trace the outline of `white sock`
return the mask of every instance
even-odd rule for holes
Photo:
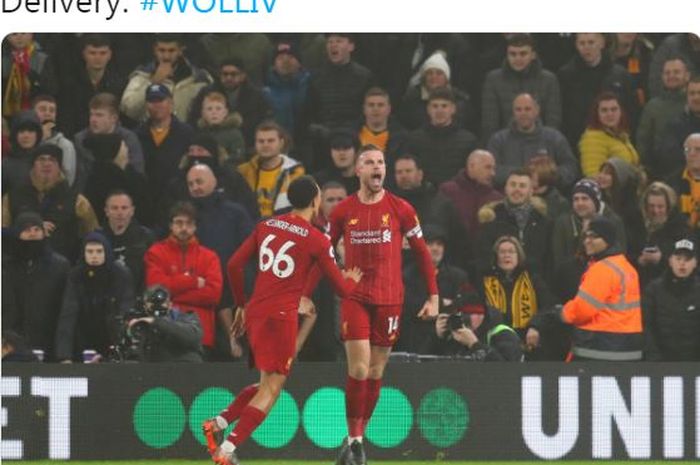
[[[355,441],[357,441],[360,443],[364,442],[363,441],[363,437],[362,436],[354,437],[348,436],[348,443],[351,444]]]
[[[227,426],[228,428],[228,422],[221,416],[219,415],[215,417],[215,421],[220,430],[222,430],[226,429]]]
[[[231,453],[236,449],[235,445],[231,442],[227,440],[222,443],[220,447],[222,451],[223,452],[227,454]]]

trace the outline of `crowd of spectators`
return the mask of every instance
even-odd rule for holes
[[[12,34],[2,41],[2,290],[3,360],[32,360],[33,350],[47,361],[79,361],[84,350],[98,352],[104,360],[124,336],[125,315],[138,306],[138,297],[162,285],[176,313],[165,317],[192,325],[172,328],[183,337],[185,361],[241,359],[246,352],[246,341],[228,338],[235,305],[226,280],[226,263],[259,220],[290,210],[286,192],[291,180],[312,173],[322,188],[322,209],[314,224],[323,229],[334,206],[360,188],[353,169],[359,148],[370,143],[386,153],[387,187],[416,208],[438,275],[442,314],[432,323],[413,317],[427,294],[410,254],[404,259],[405,309],[396,351],[427,356],[461,357],[477,360],[564,360],[570,348],[571,325],[549,317],[581,292],[579,286],[595,255],[585,251],[590,225],[605,217],[607,246],[623,255],[640,276],[645,360],[700,360],[700,278],[697,269],[700,245],[700,38],[693,34],[447,34]],[[337,299],[323,281],[314,296],[320,314],[305,324],[301,360],[340,360]],[[252,286],[256,268],[251,264],[245,279]],[[336,257],[342,265],[342,240]]]

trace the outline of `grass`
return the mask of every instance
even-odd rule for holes
[[[372,460],[372,465],[424,465],[433,463],[443,463],[447,465],[532,465],[545,463],[553,465],[590,465],[593,461],[558,461],[538,460],[501,462],[483,461],[457,462],[413,461],[409,462],[399,461],[382,461]],[[83,465],[201,465],[212,463],[206,460],[164,460],[143,460],[77,461],[51,461],[50,464]],[[333,461],[266,460],[245,460],[242,465],[329,465]],[[658,460],[654,461],[600,460],[595,461],[609,465],[659,465],[663,464],[684,465],[697,465],[697,462],[685,461],[664,461]],[[8,459],[2,462],[26,465],[46,465],[48,461],[31,461],[13,462]]]

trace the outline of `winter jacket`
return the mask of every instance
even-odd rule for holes
[[[287,77],[280,76],[274,69],[270,68],[267,74],[263,91],[269,102],[274,112],[274,119],[288,131],[291,135],[296,135],[301,128],[300,124],[303,117],[304,106],[306,102],[311,75],[309,71],[302,68],[293,76]]]
[[[478,212],[481,207],[487,203],[502,199],[503,195],[492,187],[479,184],[467,176],[466,170],[464,168],[450,180],[440,185],[439,192],[446,196],[451,201],[452,201],[458,212],[459,216],[470,239],[474,238],[479,227]]]
[[[143,149],[136,133],[118,124],[115,129],[115,133],[121,136],[128,149],[129,163],[139,173],[145,174],[145,163]],[[74,138],[79,161],[78,175],[81,176],[81,164],[85,165],[82,176],[86,178],[94,161],[94,157],[91,151],[85,147],[84,143],[86,138],[91,134],[90,128],[85,128],[76,134]]]
[[[162,82],[170,91],[173,97],[173,113],[184,122],[188,116],[193,101],[201,89],[214,82],[207,71],[195,67],[183,58],[177,65],[174,76]],[[147,88],[152,84],[151,77],[159,66],[155,61],[146,65],[138,67],[129,77],[128,83],[123,93],[120,108],[121,112],[136,122],[147,119],[145,96]]]
[[[664,177],[664,173],[668,173],[668,168],[665,167],[666,157],[664,153],[660,152],[660,145],[669,121],[683,112],[686,102],[685,92],[679,90],[674,92],[664,91],[658,96],[653,98],[644,106],[636,134],[636,144],[641,160],[651,177],[659,179]]]
[[[642,303],[645,343],[644,352],[645,360],[654,361],[700,361],[700,295],[700,277],[694,275],[684,279],[676,278],[669,269],[663,276],[651,282],[643,294]]]
[[[76,180],[77,174],[77,154],[74,144],[60,132],[54,131],[51,137],[45,139],[42,143],[58,146],[62,151],[62,171],[68,181],[69,185],[73,186]]]
[[[42,129],[34,112],[25,111],[18,114],[12,121],[10,128],[10,138],[9,138],[11,150],[6,156],[3,152],[2,167],[2,195],[22,184],[29,181],[29,172],[32,166],[31,159],[33,149],[41,143],[42,135]],[[20,147],[17,141],[17,137],[20,130],[28,132],[31,131],[36,134],[36,141],[34,146],[28,149],[24,149]]]
[[[671,58],[681,58],[687,64],[689,73],[693,75],[700,72],[700,50],[694,50],[690,44],[688,33],[678,33],[667,36],[656,49],[651,61],[649,73],[649,90],[652,97],[658,96],[662,93],[663,85],[662,76],[664,63]]]
[[[543,68],[539,59],[535,59],[527,68],[521,71],[514,71],[505,59],[501,68],[490,71],[485,77],[481,101],[482,109],[482,139],[487,140],[498,130],[508,127],[511,121],[512,113],[512,103],[515,97],[522,93],[527,93],[533,96],[539,104],[541,111],[541,118],[545,126],[558,129],[561,125],[562,119],[561,99],[558,79],[554,73]]]
[[[154,233],[149,229],[139,224],[136,220],[132,219],[131,223],[121,235],[115,235],[107,222],[101,232],[108,238],[111,244],[115,260],[124,265],[129,269],[133,285],[134,291],[137,295],[141,294],[145,286],[144,256],[146,252],[155,241]]]
[[[256,33],[215,33],[213,34],[204,34],[199,40],[208,55],[208,63],[211,69],[218,68],[223,61],[235,59],[241,62],[249,79],[257,85],[261,84],[266,69],[273,60],[273,44],[271,40],[266,34]]]
[[[243,161],[245,157],[246,151],[245,141],[242,133],[239,128],[242,120],[239,114],[235,113],[227,116],[222,123],[215,125],[211,125],[207,123],[201,117],[197,123],[197,129],[199,133],[207,134],[213,137],[226,154],[226,161],[233,165],[237,165]]]
[[[261,195],[266,195],[273,200],[273,216],[282,213],[291,209],[291,205],[287,197],[287,191],[290,183],[295,179],[305,174],[304,166],[295,159],[283,154],[282,157],[281,169],[273,191],[266,194],[258,191],[258,181],[261,169],[259,165],[259,156],[255,155],[249,162],[239,165],[238,171],[246,181],[251,190],[260,198]],[[262,209],[260,215],[264,217]]]
[[[583,175],[588,177],[597,174],[604,163],[611,158],[615,157],[620,158],[629,163],[636,166],[640,164],[639,156],[629,137],[629,135],[625,133],[615,135],[605,130],[588,128],[582,135],[578,145],[580,154],[580,158],[581,168]]]
[[[579,178],[579,170],[577,161],[566,138],[556,129],[543,126],[538,122],[533,132],[526,133],[518,130],[516,125],[512,122],[509,128],[497,131],[491,137],[488,143],[488,151],[492,153],[496,161],[496,176],[493,182],[498,186],[503,186],[509,174],[515,169],[525,167],[530,159],[544,155],[551,157],[556,162],[559,179],[559,185],[564,188],[572,185]]]
[[[700,133],[700,114],[694,114],[686,107],[684,111],[677,115],[668,122],[664,130],[663,136],[659,142],[658,152],[659,156],[662,160],[658,176],[663,178],[681,169],[685,166],[685,162],[684,143],[687,136],[693,133]]]
[[[203,331],[201,320],[196,313],[183,311],[176,308],[170,310],[166,316],[159,317],[154,320],[146,334],[146,350],[142,360],[148,362],[202,362],[202,345]]]
[[[191,239],[183,249],[174,237],[169,237],[154,244],[149,248],[144,257],[147,287],[159,284],[167,288],[170,292],[173,305],[186,312],[194,311],[199,318],[203,333],[202,338],[202,345],[212,348],[214,341],[215,315],[215,309],[219,302],[221,295],[223,281],[219,259],[215,252],[201,245],[196,238]],[[198,287],[198,277],[204,278],[205,283],[204,287]]]
[[[400,104],[398,113],[399,119],[404,126],[409,130],[414,130],[429,124],[429,117],[427,111],[427,107],[429,92],[421,85],[413,87],[407,91]],[[465,92],[457,88],[450,86],[455,98],[456,111],[453,118],[456,125],[475,134],[479,132],[477,112],[472,98]]]
[[[53,360],[55,331],[70,265],[66,258],[50,250],[48,243],[44,245],[38,256],[33,258],[22,257],[16,248],[11,252],[4,250],[2,269],[2,328],[12,330],[23,336],[29,347],[45,350],[45,360]]]
[[[415,155],[421,163],[426,180],[437,185],[449,180],[454,176],[465,166],[467,156],[477,147],[477,140],[474,134],[458,126],[453,122],[450,126],[442,127],[427,125],[410,133],[407,142],[407,152]]]

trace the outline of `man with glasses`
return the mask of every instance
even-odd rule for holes
[[[669,180],[667,184],[671,185],[679,196],[679,208],[682,214],[687,215],[689,227],[700,231],[700,131],[689,135],[685,140],[684,145],[684,150],[686,163],[684,168]]]

